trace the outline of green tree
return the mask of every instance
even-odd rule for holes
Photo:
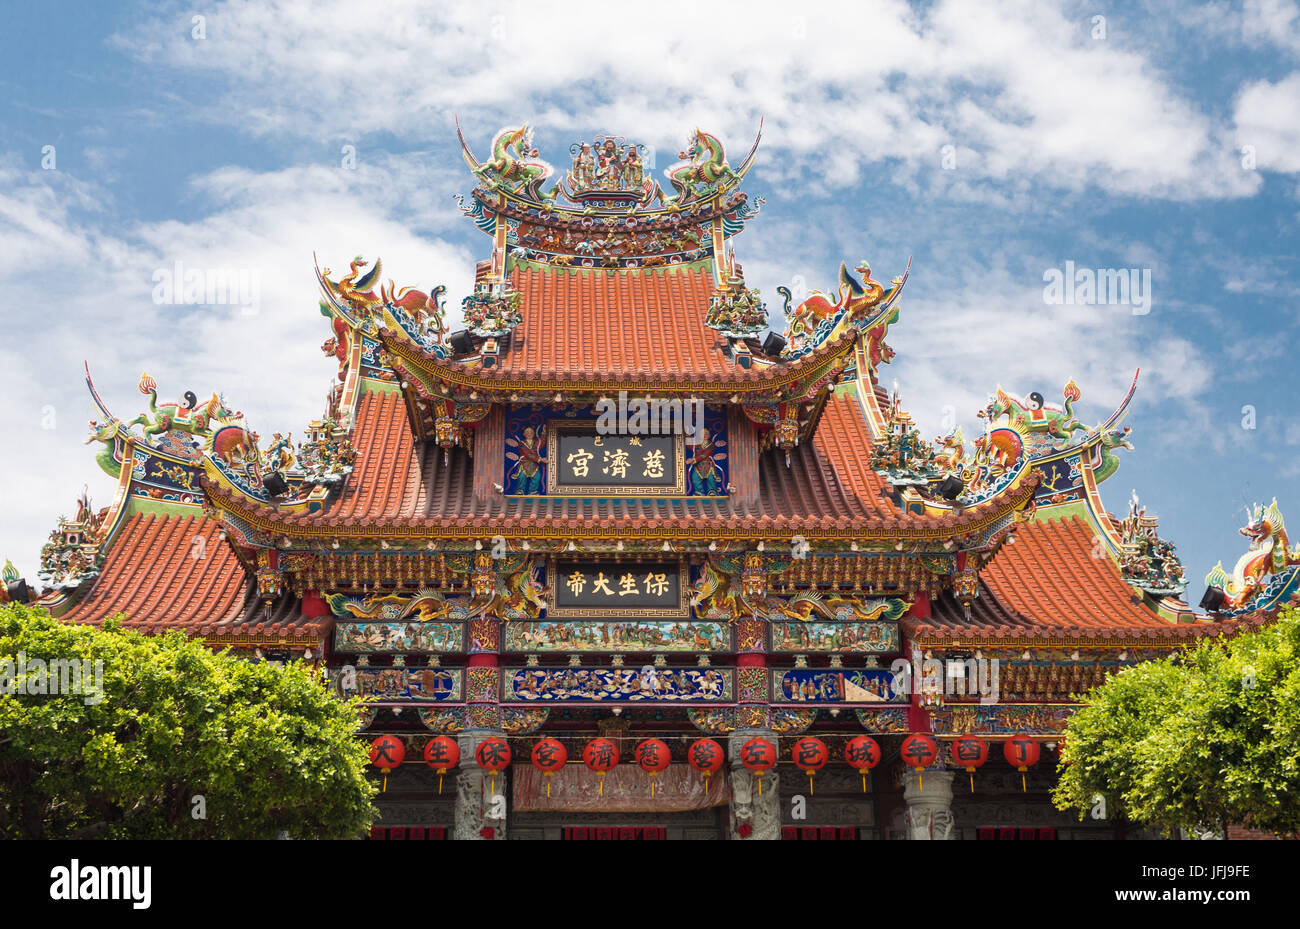
[[[1082,818],[1104,797],[1108,817],[1119,815],[1168,835],[1178,829],[1241,824],[1282,835],[1300,832],[1300,610],[1285,611],[1273,626],[1219,642],[1205,641],[1179,654],[1129,668],[1091,692],[1066,729],[1058,783],[1053,799],[1059,809],[1078,809]]]
[[[177,633],[151,637],[124,630],[112,619],[101,628],[63,624],[37,609],[12,604],[0,608],[0,834],[8,837],[255,838],[348,838],[362,836],[375,815],[366,746],[355,737],[356,708],[328,693],[314,670],[297,662],[282,666],[243,660]],[[67,659],[102,664],[102,681],[87,676],[82,694],[40,692],[51,689],[32,663]],[[28,674],[18,677],[20,652]]]

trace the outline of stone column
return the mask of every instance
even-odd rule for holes
[[[457,734],[457,739],[462,759],[456,770],[457,786],[453,838],[457,840],[483,840],[489,838],[485,831],[490,830],[490,838],[495,840],[506,839],[506,804],[509,770],[498,772],[494,775],[480,768],[475,759],[475,751],[480,743],[490,737],[506,738],[505,732],[476,729]],[[494,794],[488,791],[495,784]]]
[[[732,797],[729,809],[729,837],[733,839],[780,840],[781,816],[778,767],[774,767],[762,776],[762,796],[759,795],[758,779],[743,765],[740,755],[741,747],[752,738],[763,737],[779,749],[778,735],[773,731],[768,729],[749,729],[734,731],[728,738],[729,774]],[[747,826],[749,835],[741,835],[741,828]]]
[[[955,821],[951,811],[953,771],[926,769],[922,774],[909,769],[904,775],[904,798],[907,805],[905,820],[909,839],[930,840],[948,840],[956,837]]]

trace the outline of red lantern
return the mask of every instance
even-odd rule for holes
[[[829,752],[825,743],[820,739],[813,737],[803,737],[796,741],[792,751],[792,758],[796,766],[808,775],[810,786],[810,795],[814,794],[813,777],[816,771],[823,767],[829,759]]]
[[[725,753],[720,744],[711,739],[703,738],[692,743],[688,750],[688,761],[693,768],[701,773],[705,781],[705,788],[707,794],[711,775],[721,769],[725,760]]]
[[[563,769],[567,762],[567,750],[561,742],[554,738],[546,738],[539,741],[535,746],[531,755],[532,764],[545,774],[547,789],[547,797],[551,797],[551,779],[555,773]]]
[[[403,762],[405,753],[404,743],[394,735],[384,735],[375,739],[371,745],[369,755],[371,764],[380,769],[383,774],[383,790],[386,791],[386,779],[389,772],[397,767]]]
[[[869,736],[856,736],[845,745],[845,761],[852,767],[860,772],[862,779],[863,792],[867,792],[867,771],[875,767],[881,759],[881,751],[877,742]]]
[[[495,793],[495,774],[504,770],[511,764],[511,750],[508,742],[498,737],[489,737],[480,742],[475,751],[475,760],[479,767],[491,774],[489,793]]]
[[[769,741],[761,737],[757,737],[745,742],[741,749],[741,763],[758,778],[759,796],[762,797],[762,778],[764,773],[775,766],[777,758],[777,751],[775,746]]]
[[[448,770],[457,766],[460,759],[460,751],[457,741],[446,736],[438,736],[425,743],[424,756],[426,763],[436,771],[439,777],[439,794],[443,793],[442,788],[443,777]]]
[[[584,762],[588,768],[597,774],[600,779],[600,786],[599,795],[603,798],[603,784],[606,772],[616,766],[619,760],[619,752],[617,746],[607,739],[597,738],[588,743],[584,750],[583,757]]]
[[[938,758],[939,750],[937,742],[928,734],[920,733],[909,735],[903,742],[900,754],[906,764],[917,772],[919,777],[919,785],[923,790],[923,769],[929,766]]]
[[[973,794],[973,777],[976,769],[984,764],[988,756],[988,745],[983,739],[973,736],[963,736],[953,741],[951,745],[951,755],[956,764],[963,767],[970,777],[970,789]]]
[[[655,796],[655,778],[671,764],[671,753],[667,744],[660,739],[649,739],[640,743],[637,747],[635,755],[636,764],[649,774],[651,781],[651,798]]]
[[[1022,733],[1013,736],[1004,743],[1003,748],[1004,758],[1022,774],[1022,792],[1027,790],[1025,775],[1029,768],[1037,763],[1040,757],[1040,747],[1037,741]]]

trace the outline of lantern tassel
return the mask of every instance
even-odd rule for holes
[[[383,774],[381,792],[386,792],[386,788],[387,776],[389,769],[385,768],[386,769],[381,769]]]
[[[1020,767],[1019,770],[1022,775],[1022,792],[1027,792],[1026,778],[1025,773],[1028,769],[1024,767]]]
[[[757,773],[758,787],[758,794],[761,798],[763,794],[763,776],[762,772]]]
[[[810,796],[815,795],[814,782],[813,771],[809,770],[807,773],[808,775],[810,790]]]
[[[550,772],[546,772],[545,776],[546,778],[546,788],[547,790],[546,794],[549,799],[551,796],[551,781],[552,775]]]
[[[973,772],[969,774],[970,786],[970,792],[973,793],[974,791],[974,778]]]
[[[918,783],[919,789],[923,790],[923,769],[919,768],[917,769],[918,777]]]
[[[603,798],[603,789],[605,774],[603,771],[599,773],[600,782],[599,780],[599,797]]]
[[[866,772],[864,769],[861,773],[862,779],[862,791],[864,794],[867,793],[867,777]]]
[[[655,773],[650,773],[651,798],[655,798]]]
[[[438,774],[439,774],[438,789],[439,795],[443,794],[442,793],[443,783],[443,777],[445,773],[445,769],[439,769]]]

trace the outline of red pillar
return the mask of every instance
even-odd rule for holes
[[[301,602],[301,610],[304,618],[313,619],[329,613],[328,606],[317,590],[309,590],[303,596]]]

